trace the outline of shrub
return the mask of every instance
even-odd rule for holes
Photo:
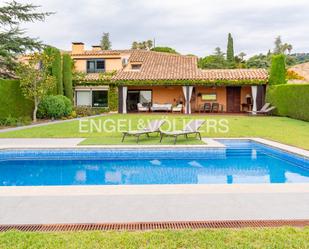
[[[287,80],[305,80],[305,79],[304,77],[300,75],[296,72],[290,69],[288,70],[287,71],[286,76]]]
[[[20,88],[20,84],[18,80],[8,80],[0,79],[0,119],[3,120],[9,116],[17,118],[24,117],[31,117],[33,109],[33,102],[29,100],[26,99],[23,95]]]
[[[97,115],[108,112],[109,110],[109,108],[104,107],[100,108],[96,108],[85,106],[77,106],[79,107],[75,107],[74,110],[77,116],[82,117],[88,116]]]
[[[278,54],[280,55],[273,55],[272,60],[270,72],[269,83],[271,85],[285,84],[286,82],[286,75],[285,60],[285,56],[282,54]]]
[[[64,92],[65,96],[71,100],[73,103],[73,96],[72,77],[72,60],[69,54],[64,54],[63,57],[63,78]]]
[[[31,124],[32,121],[30,117],[18,117],[20,118],[12,117],[10,114],[8,117],[0,119],[0,126],[19,126]]]
[[[151,49],[151,51],[162,52],[175,54],[179,54],[175,49],[168,47],[155,47]]]
[[[280,116],[285,116],[293,118],[302,120],[309,121],[309,84],[289,84],[285,85],[272,86],[268,87],[266,97],[268,103],[269,101],[272,105],[276,106],[275,113]]]
[[[70,115],[72,111],[72,104],[70,100],[66,97],[61,95],[57,95],[55,96],[51,95],[44,98],[39,105],[38,110],[38,117],[41,118],[60,118],[65,117]]]

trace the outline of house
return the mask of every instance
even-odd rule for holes
[[[84,43],[73,43],[71,54],[77,71],[84,72],[85,76],[75,84],[75,102],[77,106],[108,107],[108,94],[111,86],[116,86],[118,90],[118,113],[137,112],[137,104],[140,103],[144,106],[151,106],[155,104],[174,106],[180,103],[184,105],[184,113],[188,114],[200,111],[202,106],[206,103],[218,103],[220,112],[236,113],[250,109],[258,109],[263,106],[265,97],[265,90],[268,79],[268,72],[263,69],[215,69],[203,70],[198,68],[197,63],[198,57],[142,50],[102,50],[97,46],[93,46],[91,50],[84,50]]]

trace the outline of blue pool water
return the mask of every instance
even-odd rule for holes
[[[228,147],[224,149],[160,149],[146,150],[142,149],[134,150],[100,150],[96,149],[78,150],[12,150],[0,151],[0,186],[29,186],[52,185],[114,185],[137,184],[228,184],[251,183],[309,183],[309,160],[304,158],[250,141],[232,140],[219,140]]]

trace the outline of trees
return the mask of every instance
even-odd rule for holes
[[[260,55],[255,55],[251,57],[247,60],[246,65],[249,68],[269,68],[270,64],[270,57],[263,54],[258,54]]]
[[[64,93],[66,97],[73,101],[73,95],[72,76],[72,60],[69,54],[64,54],[63,57],[63,77]]]
[[[112,46],[110,39],[109,33],[107,32],[108,33],[103,33],[100,44],[103,51],[104,50],[111,50]]]
[[[24,30],[20,29],[20,24],[27,22],[44,21],[46,17],[54,13],[48,12],[43,13],[35,11],[40,6],[36,6],[31,4],[23,4],[12,1],[0,7],[0,77],[7,78],[14,77],[14,71],[17,66],[17,56],[27,51],[31,51],[40,50],[42,47],[42,43],[36,39],[26,36]]]
[[[135,41],[133,42],[131,48],[134,49],[144,49],[149,50],[153,47],[153,43],[152,40],[148,40],[146,41],[139,42]]]
[[[279,35],[277,38],[276,36],[275,43],[275,47],[273,51],[274,54],[284,54],[288,51],[289,55],[290,54],[293,48],[291,44],[286,43],[282,43],[281,37]]]
[[[37,114],[38,106],[43,98],[51,91],[54,86],[55,82],[55,77],[50,75],[50,71],[51,58],[47,54],[43,53],[39,54],[35,53],[29,61],[29,64],[22,63],[18,64],[17,69],[17,74],[20,79],[20,85],[22,92],[27,99],[33,100],[34,104],[33,117],[33,121],[36,122],[37,120]]]
[[[224,57],[224,54],[218,46],[215,50],[213,55],[210,55],[203,58],[199,59],[198,64],[199,67],[203,69],[218,69],[227,68],[228,66],[228,65]]]
[[[53,94],[63,95],[63,87],[62,72],[62,68],[61,55],[60,50],[54,47],[48,46],[44,49],[44,53],[50,57],[51,63],[51,64],[49,68],[50,75],[54,76],[56,80],[56,86],[54,87]]]
[[[270,72],[269,83],[271,85],[281,84],[285,84],[286,82],[286,76],[285,59],[285,55],[281,54],[277,55],[273,55],[272,57],[272,60]]]
[[[231,33],[228,34],[228,38],[227,49],[226,58],[229,63],[231,63],[235,62],[234,51],[233,43],[233,39]]]
[[[179,54],[175,49],[168,47],[155,47],[151,49],[151,51],[162,52],[170,53],[175,54]]]

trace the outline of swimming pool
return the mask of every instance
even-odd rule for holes
[[[147,184],[230,184],[253,183],[309,183],[309,159],[292,154],[248,140],[220,140],[221,143],[225,144],[226,148],[211,149],[207,148],[177,149],[114,149],[110,150],[104,149],[88,149],[18,150],[0,150],[0,186],[42,186],[65,185],[124,185]]]

